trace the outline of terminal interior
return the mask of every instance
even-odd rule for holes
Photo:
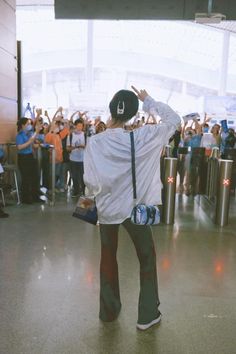
[[[0,58],[1,68],[0,79],[0,147],[5,151],[4,174],[0,174],[0,203],[9,218],[0,218],[0,354],[7,354],[144,354],[236,354],[235,330],[236,326],[236,186],[235,182],[236,154],[226,156],[227,161],[232,160],[232,172],[224,169],[220,178],[216,178],[215,167],[220,151],[212,149],[211,155],[203,156],[206,173],[194,180],[196,188],[189,193],[179,190],[180,174],[176,174],[176,188],[164,185],[174,191],[174,217],[168,223],[165,219],[158,225],[152,227],[157,256],[157,265],[162,323],[144,332],[136,330],[139,284],[139,266],[134,247],[125,229],[121,227],[119,235],[118,260],[122,309],[117,321],[105,323],[99,320],[99,273],[100,251],[99,225],[94,226],[72,217],[78,199],[72,198],[72,185],[62,193],[47,194],[42,188],[42,203],[28,205],[21,202],[20,181],[15,148],[16,123],[19,112],[24,113],[27,103],[47,110],[51,116],[61,104],[67,117],[76,109],[89,110],[92,121],[99,115],[105,120],[108,116],[107,107],[112,94],[122,87],[129,89],[132,84],[145,88],[156,99],[167,103],[182,116],[198,111],[202,123],[206,111],[210,119],[210,126],[225,120],[230,128],[236,129],[236,21],[223,21],[218,24],[198,24],[193,21],[147,21],[143,24],[139,21],[98,21],[54,19],[53,1],[4,0],[0,6]],[[22,87],[20,108],[18,104],[17,77],[16,48],[11,44],[14,28],[21,43],[21,80]],[[170,157],[169,146],[164,149],[165,156]],[[132,28],[135,28],[137,43],[132,36]],[[14,16],[15,26],[9,27]],[[147,33],[154,38],[145,40]],[[201,177],[204,187],[201,191]]]

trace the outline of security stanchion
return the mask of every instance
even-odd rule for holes
[[[213,147],[211,153],[210,157],[213,158],[220,158],[220,149],[217,147]]]
[[[232,172],[233,160],[227,160],[219,159],[219,171],[218,188],[216,204],[215,223],[221,226],[224,226],[228,224],[229,205],[230,203],[230,194],[231,178]]]
[[[42,163],[42,149],[40,145],[37,150],[37,163],[38,167],[37,165],[38,169],[38,182],[39,186],[38,186],[40,190],[41,181]]]
[[[163,149],[161,158],[160,162],[161,172],[161,179],[162,183],[164,183],[164,179],[165,163],[165,158],[167,157],[171,157],[171,147],[170,145],[166,145]]]
[[[50,204],[53,206],[55,205],[55,148],[53,145],[51,148],[51,154],[52,152],[51,157],[52,155],[51,160],[51,168],[52,170],[51,179],[52,177],[51,182],[51,190],[52,196]]]
[[[171,157],[171,152],[172,148],[171,145],[166,145],[165,148],[164,153],[166,158],[167,157]]]
[[[175,210],[175,205],[176,185],[177,163],[177,158],[173,158],[167,157],[163,160],[165,160],[164,167],[165,165],[164,178],[164,195],[163,216],[163,222],[166,224],[173,224],[174,222]]]
[[[215,202],[218,187],[217,185],[218,181],[219,167],[219,163],[218,154],[217,150],[212,150],[212,153],[208,160],[207,165],[207,172],[206,191],[206,195],[209,200]]]

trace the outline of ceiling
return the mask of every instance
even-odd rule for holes
[[[86,14],[86,11],[91,11],[91,7],[95,6],[97,9],[98,3],[104,12],[106,3],[112,2],[112,7],[110,4],[110,13],[112,12],[120,13],[122,19],[122,11],[125,11],[123,7],[127,4],[127,0],[115,2],[112,0],[103,0],[103,2],[96,0],[33,0],[16,0],[16,5],[24,7],[31,6],[53,6],[56,2],[56,17],[58,18],[85,18]],[[178,17],[184,17],[183,11],[180,6],[186,6],[184,0],[147,0],[144,2],[146,9],[148,1],[152,6],[152,13],[154,10],[154,1],[158,11],[160,14],[163,10],[164,13],[170,12],[174,12],[174,16],[169,16],[169,19],[181,19]],[[236,33],[236,20],[227,20],[217,24],[204,24],[204,26],[208,26],[227,31],[232,33]],[[198,11],[207,11],[207,0],[194,0],[188,3],[195,4],[195,8]],[[234,0],[223,1],[229,9],[235,9],[232,13],[236,15],[236,3],[234,6]],[[149,14],[143,13],[140,9],[140,3],[137,7],[137,1],[135,0],[135,4],[139,14],[133,18],[136,19],[138,15],[142,19]],[[130,8],[132,10],[132,0],[129,0]],[[81,15],[77,15],[80,9],[84,13]],[[119,6],[117,7],[113,7],[116,2]],[[106,16],[109,16],[109,12],[106,12]],[[215,0],[217,4],[220,0]],[[211,2],[214,6],[214,1]],[[190,8],[186,11],[191,11]],[[59,11],[59,16],[57,13]],[[87,5],[90,4],[90,7]],[[126,6],[127,11],[128,7]],[[94,12],[93,15],[95,18]]]
[[[54,0],[16,0],[16,6],[46,6],[51,5],[49,6],[54,6]]]
[[[219,29],[228,31],[234,33],[236,33],[236,21],[222,21],[221,23],[217,24],[207,24],[207,26],[209,26]]]

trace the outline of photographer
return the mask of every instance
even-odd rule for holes
[[[42,202],[39,197],[39,186],[38,173],[37,162],[33,154],[33,149],[38,147],[36,140],[37,135],[42,127],[39,124],[35,126],[35,131],[33,132],[31,123],[30,119],[23,117],[18,120],[17,125],[18,129],[18,133],[16,137],[16,144],[18,152],[18,164],[21,176],[22,202],[28,204],[35,202]]]
[[[70,162],[70,169],[72,177],[73,183],[73,192],[72,197],[76,197],[80,194],[84,194],[85,190],[85,187],[83,179],[84,170],[84,166],[83,162],[84,158],[85,138],[84,130],[84,123],[83,119],[79,118],[74,123],[75,130],[67,137],[67,149],[70,154],[69,156]]]

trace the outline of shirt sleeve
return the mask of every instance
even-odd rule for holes
[[[69,135],[69,130],[66,126],[64,129],[63,127],[63,131],[62,129],[59,134],[62,140],[63,139],[68,135]]]
[[[84,182],[87,188],[87,195],[92,195],[96,196],[101,190],[101,187],[99,181],[98,174],[96,171],[95,165],[93,159],[94,156],[92,144],[88,143],[85,149],[84,156]]]
[[[168,144],[170,138],[175,132],[178,128],[181,122],[179,115],[170,107],[164,103],[155,101],[154,99],[149,96],[147,96],[144,101],[143,105],[143,109],[145,112],[157,114],[161,119],[160,123],[152,125],[147,125],[143,128],[146,128],[143,138],[147,140],[153,138],[157,138],[158,141],[156,143],[159,145],[163,145]]]
[[[18,134],[16,137],[16,145],[18,146],[23,144],[28,140],[24,139],[24,138],[22,134]]]
[[[175,126],[175,128],[177,128],[179,124],[180,126],[181,120],[178,114],[168,105],[164,103],[155,101],[152,97],[148,96],[144,99],[143,106],[143,110],[146,112],[151,113],[155,112],[161,119],[162,123],[167,123]]]
[[[45,136],[45,142],[49,144],[52,144],[53,142],[53,138],[52,140],[53,134],[49,132],[49,134],[48,132]]]

